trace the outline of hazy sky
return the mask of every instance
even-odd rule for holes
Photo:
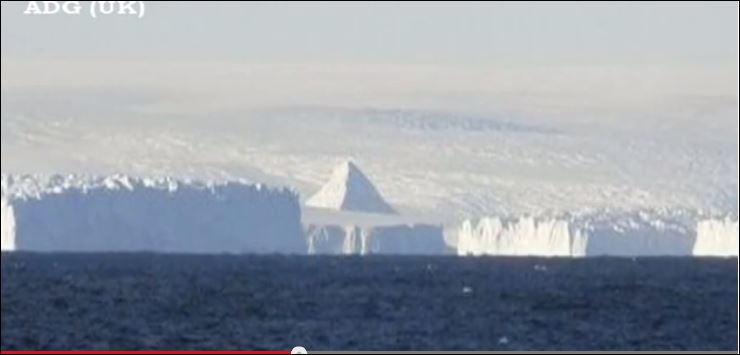
[[[510,105],[552,104],[629,106],[640,100],[682,100],[686,96],[722,98],[737,96],[738,56],[738,3],[653,3],[306,3],[148,2],[145,19],[118,17],[93,19],[86,15],[25,16],[26,1],[3,2],[2,7],[2,88],[58,85],[135,87],[181,95],[202,89],[224,101],[250,101],[256,105],[357,103],[363,105],[399,105],[462,99],[461,107],[496,96],[499,103],[508,97],[537,97],[538,102],[515,100]],[[230,104],[209,99],[208,104],[218,107]],[[240,96],[226,99],[237,91]]]
[[[666,62],[724,63],[738,60],[738,3],[523,3],[290,3],[164,2],[148,1],[145,19],[123,18],[92,19],[88,16],[26,16],[22,14],[27,1],[4,2],[2,10],[2,55],[39,56],[123,55],[136,58],[167,57],[183,55],[205,58],[236,58],[253,61],[371,61],[419,63],[567,63],[580,62],[619,63]]]

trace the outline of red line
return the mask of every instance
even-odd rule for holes
[[[0,351],[0,355],[19,355],[23,354],[38,355],[62,355],[73,354],[94,355],[92,354],[115,355],[135,354],[142,355],[174,355],[178,354],[191,355],[214,355],[218,354],[233,355],[266,354],[290,354],[290,351]]]

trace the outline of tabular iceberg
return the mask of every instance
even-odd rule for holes
[[[571,229],[570,225],[567,221],[554,219],[546,220],[537,220],[532,217],[524,217],[514,220],[506,220],[496,217],[491,218],[483,218],[476,223],[470,220],[464,221],[459,231],[458,242],[458,255],[500,255],[523,256],[529,255],[544,256],[585,256],[585,237],[580,231]]]
[[[718,256],[727,257],[738,256],[739,248],[739,224],[737,220],[727,219],[713,219],[701,221],[697,224],[697,235],[696,242],[693,249],[693,254],[697,256]]]
[[[119,176],[100,178],[72,176],[36,177],[32,176],[14,177],[4,176],[2,207],[2,250],[93,252],[134,252],[143,251],[189,253],[305,253],[306,247],[301,224],[300,204],[297,194],[287,189],[271,189],[242,182],[204,183],[171,179],[141,179]]]
[[[483,218],[477,221],[469,220],[462,223],[458,233],[458,255],[497,255],[520,256],[571,257],[598,256],[606,255],[617,256],[683,255],[691,255],[696,234],[681,221],[657,217],[641,212],[616,215],[604,215],[598,214],[573,217],[523,217],[506,219],[495,217]]]
[[[387,254],[398,255],[433,255],[445,253],[447,248],[445,244],[442,227],[423,224],[411,224],[409,225],[397,225],[362,227],[354,225],[314,225],[308,226],[306,233],[309,254],[354,255]]]

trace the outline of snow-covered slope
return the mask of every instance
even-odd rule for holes
[[[294,192],[283,189],[271,189],[242,182],[205,183],[172,179],[142,179],[119,176],[104,177],[58,176],[47,177],[33,176],[3,176],[2,250],[49,251],[145,251],[191,253],[305,253],[306,248],[301,226],[298,196]]]
[[[697,256],[738,256],[739,248],[739,224],[737,220],[727,219],[713,219],[701,221],[697,224],[697,235],[696,242],[693,249],[693,254]]]
[[[388,204],[404,214],[440,215],[439,220],[449,224],[473,216],[539,215],[550,212],[565,213],[587,209],[618,209],[622,210],[682,208],[722,215],[738,210],[738,128],[736,99],[717,102],[717,107],[702,100],[666,101],[671,111],[581,111],[564,113],[551,107],[532,107],[529,100],[521,101],[520,111],[407,108],[402,110],[373,108],[299,107],[213,111],[198,114],[182,109],[184,102],[164,103],[177,112],[152,110],[159,96],[135,92],[134,97],[144,96],[140,102],[108,92],[88,91],[41,92],[36,94],[17,90],[2,91],[1,171],[13,173],[34,172],[49,174],[68,172],[103,175],[121,172],[131,175],[192,177],[200,180],[248,178],[272,185],[293,186],[306,198],[315,194],[328,179],[327,167],[349,157],[355,159]],[[500,103],[496,94],[481,101]]]
[[[307,227],[306,234],[309,254],[330,254],[353,255],[385,254],[404,255],[431,255],[442,254],[446,252],[442,228],[438,226],[419,224],[413,225],[398,225],[367,227],[362,227],[354,225],[311,225]]]
[[[321,189],[306,202],[306,206],[343,211],[356,211],[376,213],[394,214],[395,212],[393,208],[387,204],[380,194],[370,181],[359,169],[352,161],[346,161],[336,166],[329,180]]]
[[[691,255],[695,238],[694,233],[681,218],[675,216],[671,218],[644,212],[618,214],[593,214],[578,216],[548,217],[524,217],[505,219],[496,217],[484,218],[478,221],[466,220],[460,227],[458,237],[458,255],[560,256],[574,257],[608,255],[621,256],[666,255]]]

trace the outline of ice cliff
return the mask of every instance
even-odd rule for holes
[[[13,232],[15,229],[15,222],[13,214],[13,209],[8,205],[7,200],[3,197],[1,201],[1,211],[0,220],[1,226],[0,243],[0,250],[5,251],[11,251],[15,249],[15,242]]]
[[[737,219],[726,218],[724,219],[709,219],[701,221],[697,224],[696,239],[693,249],[693,254],[697,256],[721,256],[725,257],[738,256],[739,248],[739,224]]]
[[[414,223],[398,216],[373,213],[362,215],[318,208],[329,216],[314,215],[304,231],[301,223],[302,215],[298,196],[290,190],[269,188],[241,181],[214,183],[165,178],[146,179],[123,176],[97,177],[73,176],[12,176],[2,175],[1,247],[3,251],[137,252],[142,251],[184,253],[259,253],[364,255],[379,254],[420,255],[444,254],[448,251],[442,227],[429,221]],[[465,221],[457,228],[455,243],[458,255],[492,255],[570,257],[610,255],[617,256],[680,255],[736,257],[738,253],[738,217],[709,217],[687,212],[644,211],[622,212],[597,212],[543,216],[489,217]],[[356,198],[358,194],[339,193],[341,200]],[[353,168],[350,162],[341,170],[350,174]],[[341,173],[344,182],[357,180]]]
[[[532,217],[524,217],[513,220],[493,218],[483,218],[478,221],[466,220],[460,228],[458,238],[458,255],[509,255],[516,256],[525,255],[548,256],[580,256],[584,254],[583,237],[580,231],[571,229],[570,225],[567,221],[554,219],[548,220],[537,220]]]
[[[301,216],[298,196],[290,190],[268,188],[243,182],[206,183],[166,178],[158,179],[144,179],[122,176],[100,177],[68,176],[2,176],[2,250],[91,252],[95,251],[128,252],[142,251],[192,253],[305,253],[306,247],[301,224]]]
[[[442,227],[423,224],[410,224],[408,225],[395,225],[364,227],[353,225],[311,225],[307,227],[306,234],[309,254],[356,255],[385,254],[402,255],[432,255],[445,253],[446,247],[444,240]]]
[[[567,257],[602,256],[691,255],[697,233],[684,218],[660,216],[644,212],[619,214],[593,214],[577,216],[500,218],[496,217],[483,218],[477,221],[469,220],[463,222],[458,231],[458,255],[493,255]]]

